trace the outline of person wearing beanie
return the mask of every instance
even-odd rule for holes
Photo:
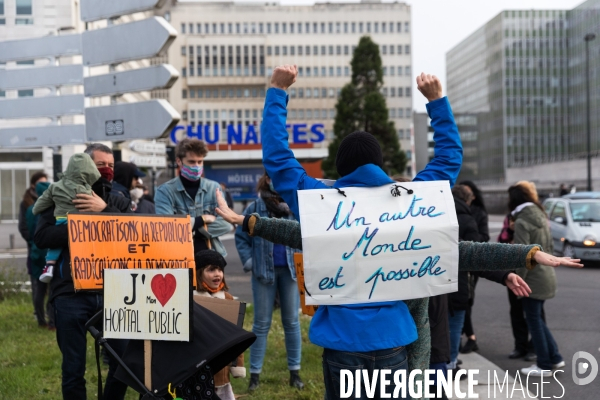
[[[196,295],[229,300],[234,300],[233,296],[229,294],[224,275],[224,269],[227,264],[223,256],[216,251],[212,250],[202,250],[195,253],[197,288]],[[236,378],[245,378],[246,374],[246,370],[244,366],[244,357],[243,353],[238,356],[236,360],[218,372],[214,375],[215,391],[218,396],[221,400],[235,400],[235,398],[230,381],[230,375]]]
[[[364,365],[367,358],[371,367],[375,369],[395,367],[391,370],[392,375],[398,370],[406,370],[406,346],[417,340],[417,328],[404,301],[334,306],[320,306],[312,319],[309,332],[311,342],[324,348],[323,359],[323,370],[327,399],[333,400],[339,397],[340,368],[335,365]],[[297,70],[296,66],[284,65],[273,70],[270,87],[266,94],[261,132],[264,167],[272,180],[275,189],[286,202],[298,220],[299,214],[297,191],[329,187],[322,182],[309,176],[289,148],[286,125],[288,96],[285,91],[296,81]],[[462,164],[462,147],[457,127],[447,98],[442,96],[442,88],[439,79],[434,76],[422,74],[417,79],[418,90],[428,99],[427,108],[434,132],[435,156],[414,179],[418,181],[449,180],[451,187],[455,183]],[[376,139],[367,132],[355,132],[343,139],[336,156],[336,167],[341,177],[333,184],[333,188],[354,187],[377,187],[395,182],[382,170],[381,149]],[[362,329],[353,329],[359,325]]]

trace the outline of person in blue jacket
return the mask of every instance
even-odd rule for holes
[[[407,369],[406,346],[417,339],[416,327],[404,301],[375,303],[333,306],[320,306],[312,319],[309,332],[311,342],[324,348],[323,357],[323,371],[327,400],[339,399],[340,381],[340,370],[373,369],[390,369],[393,377],[395,370]],[[275,189],[287,203],[295,216],[299,218],[297,190],[328,188],[323,182],[309,176],[294,156],[288,145],[288,135],[286,124],[288,96],[285,91],[296,81],[297,70],[296,66],[285,65],[276,68],[273,73],[270,88],[267,92],[261,129],[264,167],[272,180]],[[434,76],[422,74],[417,78],[418,90],[428,99],[427,109],[434,132],[434,157],[422,171],[415,176],[416,181],[448,180],[453,187],[462,165],[462,147],[457,127],[447,98],[442,96],[442,88],[439,79]],[[368,132],[354,132],[343,139],[336,155],[336,168],[341,177],[334,183],[333,188],[354,187],[376,187],[395,182],[382,170],[383,162],[382,152],[378,141]],[[387,389],[394,390],[394,382]],[[377,387],[376,399],[380,392]]]

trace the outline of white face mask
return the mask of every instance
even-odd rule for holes
[[[142,188],[135,188],[131,190],[130,191],[130,195],[132,199],[135,203],[138,203],[140,198],[143,196],[143,192],[144,192]]]

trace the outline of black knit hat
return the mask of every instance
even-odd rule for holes
[[[202,250],[195,253],[195,259],[196,269],[201,269],[206,267],[210,265],[218,267],[223,270],[227,264],[225,260],[221,254],[216,251],[212,250]]]
[[[351,173],[359,167],[366,164],[374,164],[383,169],[383,157],[380,145],[376,138],[370,133],[362,131],[357,131],[350,134],[343,139],[338,149],[336,157],[336,168],[339,175],[343,177]]]

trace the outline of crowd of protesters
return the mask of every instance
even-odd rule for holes
[[[178,176],[158,187],[152,198],[142,180],[146,175],[134,163],[116,162],[111,149],[101,144],[90,144],[82,155],[75,155],[71,161],[85,165],[85,177],[70,175],[51,185],[44,173],[33,174],[20,208],[19,229],[28,244],[28,269],[32,282],[34,311],[39,325],[54,330],[62,356],[62,390],[64,399],[86,399],[86,322],[103,307],[102,294],[93,292],[74,292],[71,274],[67,225],[62,222],[66,213],[75,210],[86,212],[189,215],[199,281],[197,289],[201,295],[231,300],[223,274],[228,256],[220,237],[235,230],[235,244],[245,272],[251,273],[254,312],[253,331],[257,338],[250,350],[248,391],[258,391],[276,297],[281,307],[290,386],[300,391],[305,386],[300,376],[302,340],[299,319],[299,296],[292,254],[302,249],[297,191],[328,187],[323,182],[308,176],[289,148],[286,126],[287,89],[295,82],[298,73],[293,65],[275,68],[265,102],[262,129],[263,162],[266,172],[257,186],[257,200],[248,205],[241,216],[233,211],[233,198],[223,185],[203,177],[204,161],[209,148],[198,139],[183,139],[175,148]],[[434,157],[414,181],[448,180],[452,186],[459,226],[459,291],[451,294],[413,300],[339,306],[320,306],[310,322],[309,341],[323,348],[323,376],[327,400],[339,398],[340,369],[357,368],[403,370],[432,368],[444,375],[460,368],[459,354],[478,350],[472,315],[477,277],[483,277],[507,286],[511,308],[510,316],[516,345],[511,357],[538,361],[522,371],[540,376],[565,364],[545,321],[543,306],[555,294],[556,280],[552,266],[581,266],[574,260],[553,256],[547,221],[533,184],[522,181],[509,188],[510,211],[498,241],[515,246],[489,243],[488,216],[481,192],[473,182],[465,181],[455,185],[462,163],[462,147],[448,99],[442,95],[442,86],[436,77],[423,74],[417,78],[417,87],[427,100],[427,108],[434,131]],[[381,145],[370,132],[354,132],[341,141],[335,161],[340,177],[332,187],[375,187],[394,182],[385,172]],[[123,399],[128,386],[114,377],[116,362],[110,356],[104,399]],[[216,392],[222,398],[233,398],[228,376],[245,377],[245,371],[232,364],[215,378]],[[69,190],[69,179],[79,180],[90,189],[86,192]],[[127,341],[109,340],[119,356],[124,353]],[[50,297],[44,310],[44,296]],[[461,346],[463,332],[467,341]]]

